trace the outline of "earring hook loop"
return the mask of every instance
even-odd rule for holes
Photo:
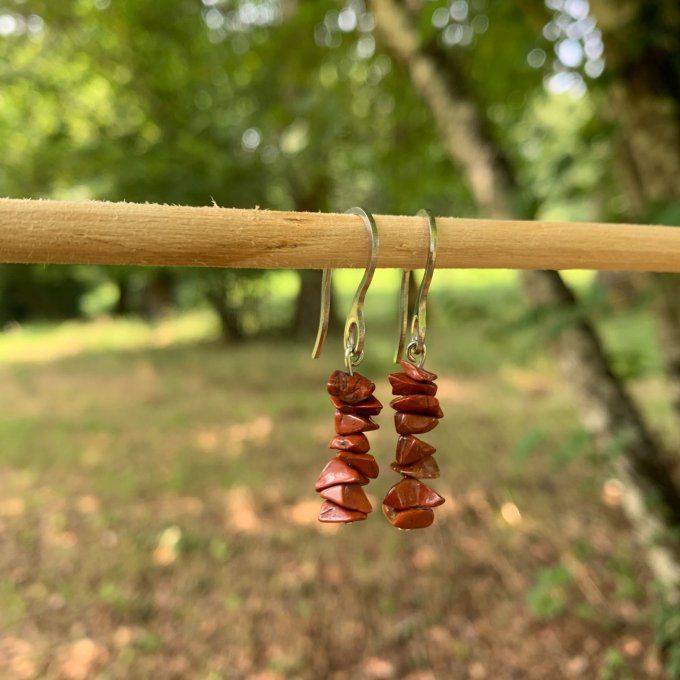
[[[437,226],[435,217],[429,209],[422,209],[417,214],[426,218],[428,229],[428,253],[422,280],[416,298],[410,324],[410,340],[406,347],[407,358],[420,366],[424,364],[427,351],[425,343],[425,338],[427,327],[427,299],[435,268],[437,249]],[[395,363],[399,362],[403,354],[408,325],[408,297],[410,272],[403,269],[402,274],[400,292],[400,318],[399,337],[397,349],[395,356]]]
[[[365,333],[364,303],[366,294],[371,283],[376,267],[379,248],[379,236],[376,224],[372,214],[359,207],[353,207],[345,212],[361,217],[369,234],[370,244],[368,259],[363,276],[354,297],[347,315],[343,340],[345,363],[348,371],[352,376],[354,367],[362,361],[364,355]],[[312,358],[318,358],[320,354],[327,335],[330,312],[330,302],[332,269],[325,268],[322,275],[320,320],[316,340],[312,354]]]

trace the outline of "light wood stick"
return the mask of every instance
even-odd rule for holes
[[[275,268],[314,269],[364,266],[368,249],[367,234],[360,218],[352,215],[122,203],[0,199],[0,263],[56,263],[213,266],[240,268]],[[537,221],[489,220],[443,217],[438,219],[439,237],[437,268],[592,269],[680,272],[680,228],[638,225]],[[416,268],[424,266],[427,249],[427,228],[423,218],[412,216],[375,216],[380,236],[379,267]]]

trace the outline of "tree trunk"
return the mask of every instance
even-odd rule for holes
[[[639,411],[609,367],[601,341],[583,315],[560,332],[559,355],[563,371],[574,387],[580,405],[583,423],[603,451],[613,455],[614,467],[625,488],[624,507],[640,540],[647,546],[647,558],[656,576],[669,592],[677,594],[680,590],[680,544],[674,539],[680,528],[680,490],[673,480],[671,463],[661,454]],[[524,280],[526,294],[537,308],[571,315],[578,305],[573,294],[556,272],[528,272]]]
[[[144,288],[143,299],[144,308],[146,316],[154,322],[166,315],[172,307],[174,302],[174,280],[170,271],[166,268],[155,272],[151,272]]]
[[[128,276],[122,275],[114,279],[117,286],[119,295],[113,310],[113,316],[125,316],[131,314],[131,300],[130,281]]]
[[[651,279],[649,275],[643,272],[611,271],[598,271],[597,276],[597,283],[604,292],[607,300],[615,311],[628,310],[636,306],[649,290]]]
[[[223,342],[238,342],[244,339],[244,332],[241,323],[239,311],[228,304],[226,284],[222,282],[211,282],[207,295],[207,299],[209,303],[213,308],[218,317],[220,322],[221,335]]]
[[[680,4],[675,0],[659,0],[653,3],[642,0],[592,0],[592,10],[603,35],[610,84],[606,104],[606,114],[615,121],[620,131],[616,146],[619,174],[624,192],[626,212],[635,219],[646,221],[659,221],[659,207],[677,205],[680,201],[680,49]],[[664,274],[650,276],[655,293],[660,342],[675,412],[680,423],[680,276]]]
[[[318,270],[300,270],[298,273],[300,284],[291,325],[291,335],[298,339],[312,341],[317,331],[319,319],[322,272]],[[304,186],[302,181],[298,182],[293,179],[291,191],[296,211],[311,212],[327,209],[330,190],[328,177],[318,176],[311,186]],[[329,328],[333,329],[338,328],[337,304],[331,287],[330,321]]]
[[[578,395],[579,401],[590,409],[584,415],[598,414],[598,418],[584,417],[585,424],[605,449],[616,450],[620,442],[636,442],[645,446],[640,453],[632,444],[620,447],[617,465],[627,489],[626,511],[631,522],[646,546],[648,562],[658,579],[676,594],[679,588],[680,554],[666,548],[666,541],[672,540],[672,532],[656,532],[657,528],[680,529],[680,493],[672,481],[671,470],[660,450],[652,440],[640,416],[627,395],[621,382],[611,371],[595,331],[584,318],[565,330],[560,343],[561,357],[566,377]],[[460,68],[449,55],[436,46],[423,47],[406,4],[399,0],[372,0],[370,6],[375,16],[378,31],[387,48],[406,67],[414,87],[429,107],[453,162],[461,168],[480,209],[489,217],[509,217],[513,212],[513,191],[517,184],[511,165],[489,131],[491,127],[485,113],[475,100]],[[575,299],[557,272],[534,271],[524,273],[525,288],[541,290],[540,305],[555,309],[577,311]]]
[[[294,337],[302,340],[307,339],[312,342],[319,323],[320,297],[322,272],[318,270],[300,270],[298,274],[300,281],[300,286],[296,300],[291,332]],[[333,315],[334,303],[333,297],[331,293],[331,315]]]
[[[659,294],[656,301],[656,308],[659,321],[659,327],[661,342],[664,353],[667,377],[670,385],[672,404],[676,413],[680,419],[680,276],[669,274],[656,274],[653,279]],[[680,451],[679,443],[676,451]]]

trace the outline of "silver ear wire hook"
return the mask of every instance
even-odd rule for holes
[[[364,301],[375,271],[379,246],[379,235],[373,216],[359,207],[354,207],[345,212],[349,214],[354,214],[362,218],[369,234],[370,240],[369,256],[364,273],[349,310],[345,324],[343,341],[345,356],[345,363],[348,371],[352,376],[354,367],[363,360],[365,339]],[[315,344],[312,354],[312,358],[318,358],[320,354],[327,335],[330,311],[331,269],[324,269],[322,276],[320,321]]]
[[[312,354],[313,359],[319,358],[327,335],[330,315],[331,287],[332,273],[332,269],[326,268],[322,272],[321,292],[320,313],[319,324],[316,338]]]
[[[404,351],[404,346],[408,329],[408,321],[409,311],[408,307],[410,282],[410,270],[402,269],[401,276],[399,306],[399,332],[398,345],[395,354],[394,362],[398,364],[401,359]]]
[[[373,216],[359,207],[350,208],[346,213],[360,216],[363,220],[369,234],[370,240],[369,256],[364,273],[349,310],[346,321],[344,331],[345,361],[349,374],[353,373],[352,367],[357,365],[363,360],[365,337],[364,300],[375,271],[379,246],[379,235]]]
[[[423,209],[418,212],[418,216],[423,216],[427,219],[429,239],[427,260],[422,280],[416,298],[410,326],[411,337],[406,349],[407,358],[420,366],[424,364],[427,351],[425,343],[426,327],[426,314],[427,298],[435,267],[437,248],[437,227],[435,217],[429,209]],[[399,337],[397,349],[395,356],[395,364],[401,360],[404,350],[405,341],[408,325],[408,310],[409,270],[403,270],[402,275],[400,293],[400,318]]]

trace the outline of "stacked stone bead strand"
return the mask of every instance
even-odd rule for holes
[[[437,390],[435,383],[437,375],[406,361],[400,361],[404,372],[391,374],[389,378],[395,398],[390,404],[395,410],[395,426],[399,436],[395,460],[390,467],[402,475],[402,479],[389,490],[383,501],[383,512],[391,524],[400,529],[415,529],[430,526],[434,520],[433,508],[444,503],[445,499],[419,480],[439,478],[439,468],[434,456],[435,448],[415,436],[429,432],[436,427],[443,416],[436,394]]]
[[[374,395],[375,383],[357,373],[351,374],[341,371],[334,371],[328,380],[327,389],[336,411],[334,420],[336,436],[329,442],[329,447],[337,452],[322,471],[316,483],[316,491],[324,498],[318,519],[322,522],[335,523],[348,523],[365,519],[372,508],[362,486],[378,476],[379,470],[375,457],[368,453],[370,445],[365,433],[379,428],[371,417],[380,413],[382,405]]]

